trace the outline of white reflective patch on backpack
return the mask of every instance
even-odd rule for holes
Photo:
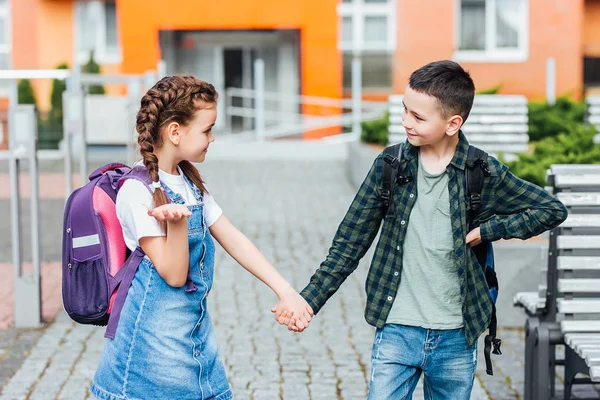
[[[98,233],[93,235],[78,237],[76,237],[72,239],[72,248],[78,248],[90,246],[95,245],[100,243],[99,237]]]

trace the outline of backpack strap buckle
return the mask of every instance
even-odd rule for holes
[[[502,343],[501,339],[497,338],[493,338],[492,341],[493,349],[492,353],[496,355],[500,355],[502,354],[501,349],[501,343]]]
[[[400,163],[398,159],[398,158],[386,153],[383,157],[383,161],[384,161],[390,165],[393,169],[397,169],[399,167]]]
[[[471,209],[474,211],[478,210],[481,205],[481,195],[477,193],[470,195],[470,201]]]
[[[412,180],[411,176],[409,176],[401,175],[397,177],[396,181],[399,185],[403,185],[408,183]]]
[[[386,190],[383,190],[381,194],[381,198],[386,206],[389,205],[390,200],[391,196],[391,195],[390,191]]]

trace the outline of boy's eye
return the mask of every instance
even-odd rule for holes
[[[415,116],[416,119],[420,121],[424,121],[423,120],[421,117],[417,116]]]

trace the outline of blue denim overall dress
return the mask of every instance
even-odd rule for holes
[[[192,213],[188,220],[188,230],[190,262],[187,286],[182,288],[171,287],[161,278],[151,261],[145,258],[139,265],[124,304],[114,339],[107,341],[90,390],[93,395],[100,399],[113,400],[190,399],[199,400],[216,399],[220,400],[231,399],[232,395],[218,349],[211,319],[207,311],[206,298],[212,286],[214,271],[214,244],[205,222],[203,210],[204,206],[201,191],[185,177],[186,181],[192,188],[198,204],[188,207]],[[183,198],[163,184],[166,192],[173,203],[184,204]]]

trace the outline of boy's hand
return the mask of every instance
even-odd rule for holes
[[[312,309],[308,304],[303,297],[298,294],[295,290],[292,289],[280,297],[280,301],[271,309],[271,312],[275,313],[275,319],[282,325],[287,325],[290,331],[301,332],[308,327],[309,324],[314,313]]]
[[[477,227],[467,234],[466,239],[466,244],[471,245],[469,246],[473,247],[481,243],[481,240],[480,227]]]
[[[171,222],[177,222],[186,217],[191,216],[191,212],[186,206],[178,204],[166,204],[156,208],[150,208],[148,211],[148,215],[152,216],[160,222],[166,221]]]

